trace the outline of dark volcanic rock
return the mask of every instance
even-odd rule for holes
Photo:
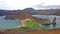
[[[23,12],[30,13],[32,15],[36,14],[36,10],[32,8],[26,8],[22,10]]]
[[[46,25],[44,24],[48,25],[51,24],[50,20],[49,19],[45,19],[41,18],[33,17],[34,21],[38,22],[40,24]]]
[[[12,19],[12,20],[16,18],[16,16],[11,16],[9,15],[4,18],[5,19]]]

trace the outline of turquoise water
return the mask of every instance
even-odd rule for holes
[[[8,20],[4,19],[1,15],[0,18],[0,29],[5,29],[12,28],[16,27],[20,25],[20,22],[16,20]]]
[[[60,16],[56,16],[57,20],[56,18],[56,25],[51,25],[53,24],[49,25],[44,25],[44,27],[48,27],[46,28],[51,29],[60,28]],[[50,20],[52,23],[53,17],[55,15],[32,15],[32,16],[40,18],[46,18]]]

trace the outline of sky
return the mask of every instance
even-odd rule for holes
[[[60,0],[0,0],[0,9],[13,10],[22,9],[26,8],[31,7],[35,8],[35,5],[39,5],[48,6],[56,5],[60,5]]]

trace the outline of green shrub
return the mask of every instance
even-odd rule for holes
[[[39,26],[38,23],[37,23],[34,21],[27,21],[26,26],[28,28],[35,28]]]
[[[26,26],[26,27],[31,29],[32,31],[32,29],[35,30],[46,30],[48,29],[43,26],[41,25],[40,27],[39,24],[37,22],[33,21],[27,21]]]
[[[29,30],[29,28],[25,27],[21,27],[23,28],[16,28],[6,29],[7,30]]]

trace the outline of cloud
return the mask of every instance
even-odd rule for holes
[[[59,5],[60,4],[59,0],[0,0],[0,9],[23,9],[27,7],[32,7],[36,5],[41,4],[42,5],[41,3],[45,3],[43,5],[47,6],[45,5]]]
[[[0,9],[22,9],[28,7],[32,7],[34,5],[41,3],[41,0],[0,0]]]
[[[44,5],[60,5],[60,0],[44,0],[43,3],[44,1]]]

